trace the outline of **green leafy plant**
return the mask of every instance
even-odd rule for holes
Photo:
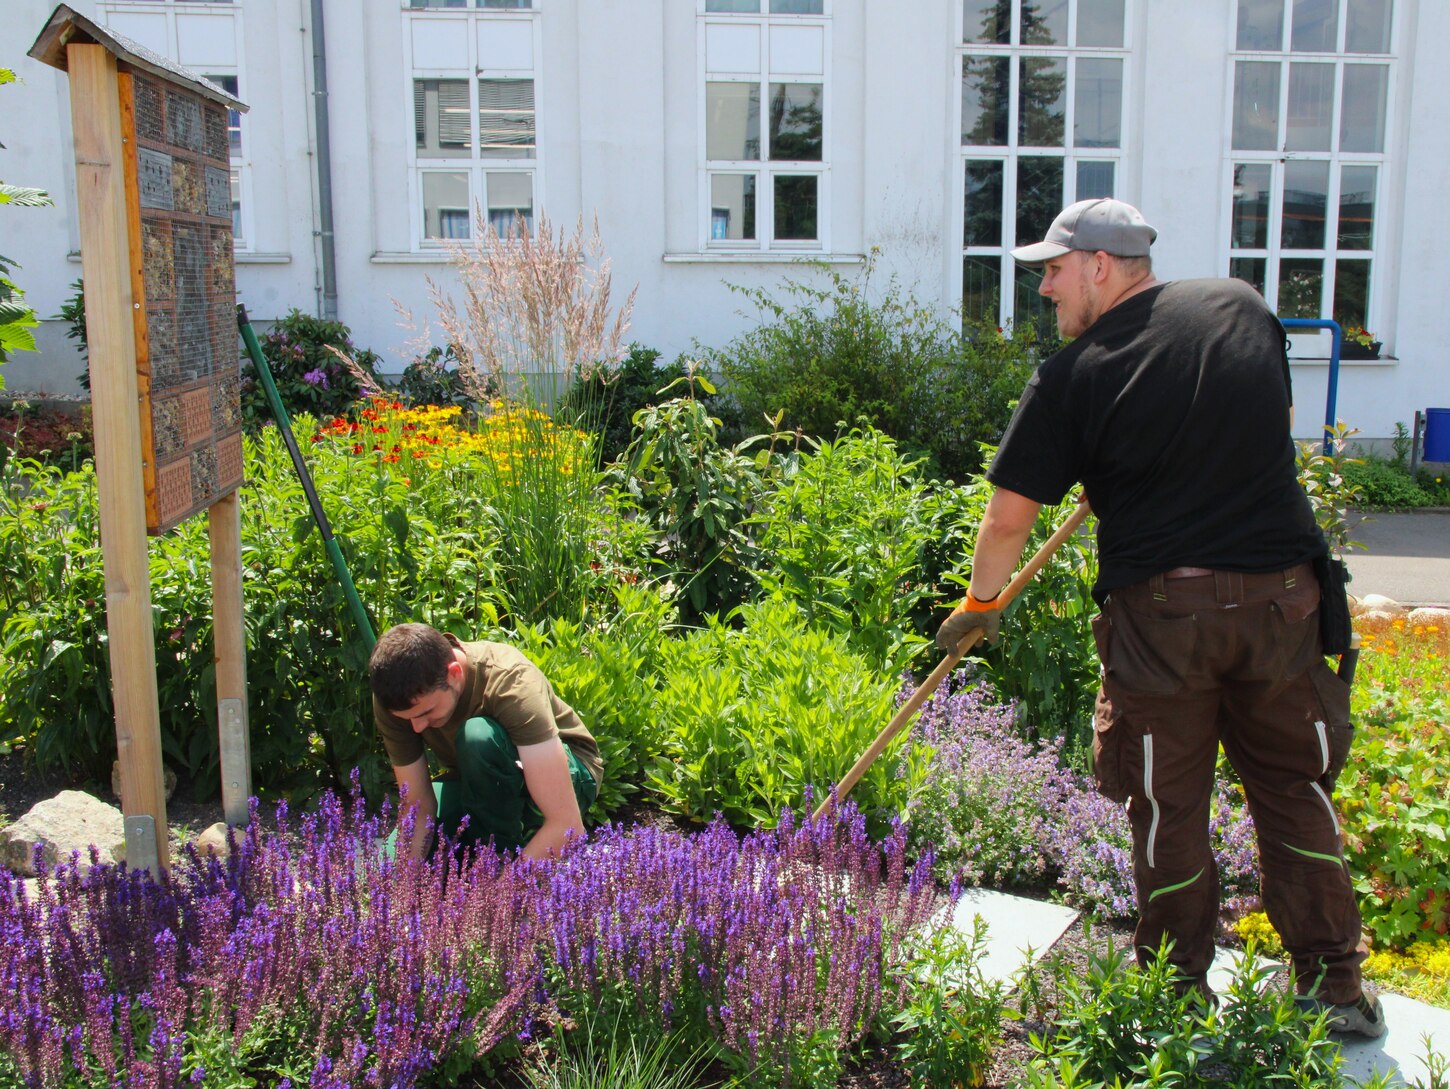
[[[69,286],[72,294],[65,299],[55,319],[65,323],[67,339],[74,341],[83,361],[88,362],[88,348],[83,280],[78,278]],[[90,372],[87,364],[78,375],[78,382],[83,389],[90,391]]]
[[[524,1076],[531,1089],[692,1089],[697,1086],[709,1051],[702,1044],[685,1042],[679,1034],[638,1032],[622,1018],[607,1020],[598,1014],[584,1014],[577,1026],[555,1025],[552,1041],[552,1055],[525,1065]]]
[[[1347,485],[1354,488],[1356,505],[1375,510],[1397,510],[1414,509],[1434,505],[1436,498],[1403,468],[1397,466],[1392,462],[1373,455],[1350,460],[1344,467],[1343,474]]]
[[[457,368],[457,361],[453,347],[449,345],[446,349],[434,345],[412,360],[405,368],[396,386],[396,392],[408,406],[471,406],[473,401]]]
[[[1344,454],[1348,441],[1356,432],[1340,422],[1330,430],[1329,450],[1325,452],[1321,443],[1300,443],[1298,447],[1298,477],[1311,503],[1316,521],[1328,542],[1331,555],[1340,555],[1357,546],[1349,537],[1351,532],[1346,510],[1359,500],[1359,488],[1348,478],[1348,470],[1359,461]]]
[[[566,414],[581,417],[598,436],[602,461],[612,462],[624,453],[633,439],[635,415],[641,410],[658,403],[664,390],[673,386],[687,371],[681,360],[668,364],[661,363],[659,351],[636,343],[630,345],[628,354],[614,373],[597,372],[578,376],[560,404]],[[709,406],[712,414],[718,413],[720,399],[697,389],[694,394]]]
[[[981,1086],[991,1052],[1002,1036],[1002,1018],[1005,1006],[1005,984],[986,980],[979,965],[987,939],[986,923],[977,915],[970,938],[952,926],[934,930],[922,943],[906,971],[916,981],[906,1006],[889,1019],[900,1034],[895,1047],[896,1054],[918,1084],[930,1086]]]
[[[771,826],[783,807],[801,807],[810,787],[818,799],[840,779],[892,715],[893,678],[879,673],[840,636],[807,626],[793,602],[771,599],[741,607],[738,630],[712,618],[706,628],[664,644],[657,714],[665,734],[664,751],[648,774],[650,786],[667,808],[699,821],[718,813],[739,826]],[[907,782],[891,770],[908,739],[902,734],[870,769],[851,795],[880,829],[904,807]]]
[[[4,363],[12,352],[37,350],[32,329],[38,326],[38,317],[33,309],[23,302],[24,292],[11,277],[12,270],[20,266],[11,259],[0,256],[0,363]],[[0,182],[0,205],[13,204],[19,207],[36,207],[49,206],[52,202],[45,190]],[[8,68],[0,67],[0,86],[16,82],[15,72]],[[0,389],[4,388],[3,375],[0,375]]]
[[[369,350],[354,347],[349,329],[345,324],[308,315],[294,308],[260,339],[262,352],[267,362],[283,406],[290,417],[304,412],[319,417],[343,413],[366,394],[380,388],[375,367],[381,357]],[[251,429],[272,418],[272,411],[253,363],[249,359],[243,367],[242,410],[244,423]]]
[[[786,459],[778,484],[764,495],[746,524],[753,533],[758,566],[752,571],[764,595],[780,595],[796,602],[807,622],[838,633],[884,673],[900,673],[928,641],[911,626],[913,614],[922,602],[934,596],[932,587],[921,578],[922,560],[938,529],[931,515],[936,493],[917,475],[918,462],[906,459],[884,433],[870,428],[855,430],[834,441],[824,440]]]

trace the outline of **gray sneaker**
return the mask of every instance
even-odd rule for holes
[[[1381,1006],[1377,998],[1363,992],[1353,1003],[1331,1004],[1310,996],[1296,996],[1295,1003],[1300,1010],[1312,1015],[1324,1014],[1330,1032],[1341,1035],[1356,1035],[1372,1039],[1382,1037],[1386,1031],[1386,1025]]]

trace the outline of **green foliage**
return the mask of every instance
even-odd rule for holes
[[[90,405],[77,406],[79,413],[67,412],[55,407],[35,406],[23,400],[0,403],[0,464],[11,458],[33,459],[49,465],[75,470],[94,455]]]
[[[88,348],[83,280],[78,278],[70,286],[72,293],[63,303],[55,319],[66,323],[66,338],[75,341],[82,359],[88,363]],[[88,391],[90,387],[90,374],[88,365],[79,373],[78,380],[82,388]]]
[[[409,406],[471,406],[473,402],[459,372],[453,346],[449,345],[446,349],[434,346],[412,360],[403,371],[394,392]]]
[[[994,1046],[1001,1040],[1006,987],[1001,981],[989,982],[981,972],[980,962],[987,940],[986,923],[977,915],[970,939],[954,926],[934,930],[925,939],[905,972],[916,980],[907,1005],[890,1020],[901,1034],[895,1048],[897,1057],[910,1072],[916,1084],[928,1086],[980,1085]]]
[[[788,281],[778,296],[764,289],[735,288],[762,312],[764,323],[704,357],[738,403],[747,429],[767,419],[815,438],[831,438],[860,419],[886,433],[908,450],[928,455],[930,472],[960,480],[979,465],[979,441],[997,441],[1042,348],[1034,331],[1025,327],[1009,340],[994,327],[970,323],[960,329],[943,322],[931,307],[902,292],[893,280],[876,300],[871,289],[872,261],[856,279],[818,265],[821,282]]]
[[[841,778],[891,717],[895,679],[878,672],[841,637],[806,624],[793,603],[773,598],[741,608],[742,627],[735,630],[712,618],[707,627],[664,645],[657,716],[665,732],[664,753],[649,774],[650,785],[667,808],[697,820],[707,820],[717,813],[740,826],[773,826],[783,808],[801,808],[809,786],[818,800]],[[906,739],[901,734],[850,795],[880,828],[904,807],[906,783],[891,773]]]
[[[1090,958],[1085,972],[1058,960],[1050,967],[1059,993],[1058,1011],[1049,1032],[1030,1038],[1036,1055],[1029,1067],[1025,1084],[1030,1089],[1188,1087],[1213,1084],[1245,1089],[1271,1083],[1328,1089],[1341,1085],[1339,1049],[1330,1039],[1324,1019],[1297,1010],[1290,995],[1267,985],[1277,966],[1258,966],[1252,947],[1236,968],[1220,1009],[1207,1010],[1196,992],[1176,993],[1175,970],[1161,949],[1145,968],[1129,963],[1123,951],[1113,949]]]
[[[11,259],[0,256],[0,363],[4,363],[12,352],[37,350],[32,329],[38,326],[38,319],[34,310],[23,302],[25,292],[10,278],[12,269],[20,266]],[[0,182],[0,205],[13,204],[19,207],[36,207],[49,206],[52,202],[44,190]],[[12,69],[0,67],[0,85],[16,82],[16,77]],[[0,375],[0,389],[4,388],[4,377]]]
[[[1350,460],[1344,467],[1345,482],[1356,491],[1356,504],[1375,510],[1397,510],[1412,509],[1436,505],[1437,499],[1403,468],[1390,461],[1373,456]]]
[[[932,517],[937,493],[917,475],[917,463],[906,459],[882,432],[869,428],[853,431],[835,441],[820,441],[812,452],[787,457],[779,484],[763,498],[750,520],[759,567],[753,572],[764,594],[794,600],[809,625],[837,633],[881,671],[894,674],[903,669],[928,641],[910,627],[917,606],[935,595],[920,574],[925,550],[934,542],[937,528]]]
[[[347,325],[314,317],[293,309],[259,341],[285,411],[290,417],[304,412],[321,418],[344,413],[371,388],[377,388],[376,353],[353,346]],[[248,358],[243,367],[242,407],[244,424],[253,429],[274,416],[253,363]],[[341,350],[356,364],[355,371],[328,348]]]
[[[1355,432],[1341,423],[1331,430],[1329,453],[1324,453],[1322,443],[1300,443],[1298,449],[1298,473],[1300,482],[1309,498],[1316,520],[1328,543],[1332,555],[1341,555],[1356,546],[1349,536],[1350,530],[1346,515],[1347,508],[1359,500],[1359,488],[1348,478],[1348,472],[1358,461],[1343,454],[1348,440]]]
[[[523,1071],[529,1089],[692,1089],[697,1086],[707,1054],[703,1045],[692,1045],[677,1034],[639,1033],[620,1017],[610,1021],[599,1015],[585,1014],[579,1025],[567,1031],[562,1024],[555,1026],[552,1042],[554,1053],[546,1059],[528,1063]]]
[[[597,433],[601,460],[607,463],[616,460],[631,445],[635,417],[639,411],[657,404],[663,391],[685,375],[685,366],[680,362],[661,364],[659,351],[635,343],[630,345],[629,353],[615,371],[596,368],[586,375],[581,374],[563,398],[560,408],[569,416],[582,415],[585,406],[595,406],[591,427]],[[701,391],[700,399],[711,405],[713,399]]]
[[[641,409],[634,417],[636,437],[610,476],[635,500],[642,514],[661,536],[660,559],[682,583],[679,587],[683,618],[692,621],[711,614],[729,611],[747,599],[753,589],[751,545],[743,527],[772,472],[773,447],[747,454],[749,442],[733,448],[720,446],[719,422],[694,393],[714,394],[714,387],[703,376],[689,375],[678,381],[687,384],[687,394]]]
[[[604,763],[604,782],[591,812],[595,818],[612,812],[638,795],[647,770],[663,750],[656,712],[659,666],[674,609],[655,589],[623,583],[614,588],[617,610],[607,621],[591,627],[559,618],[520,631],[521,648],[539,666],[561,698],[577,711],[598,741]]]

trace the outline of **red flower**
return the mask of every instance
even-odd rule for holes
[[[352,447],[352,453],[355,455],[361,455],[364,451],[364,446],[360,443],[355,443]]]

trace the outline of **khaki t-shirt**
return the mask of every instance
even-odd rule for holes
[[[505,644],[484,641],[464,643],[447,634],[448,641],[463,651],[466,659],[463,687],[457,707],[446,724],[417,733],[407,721],[393,714],[373,699],[375,722],[392,765],[401,767],[414,763],[423,755],[425,746],[436,753],[446,773],[457,767],[456,736],[467,719],[487,716],[499,724],[516,746],[539,744],[557,736],[583,761],[595,778],[596,785],[602,785],[603,762],[596,742],[575,711],[557,696],[542,671],[518,650]]]

